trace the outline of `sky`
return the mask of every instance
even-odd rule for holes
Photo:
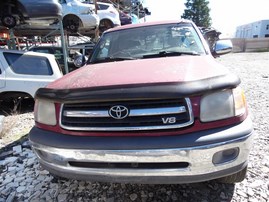
[[[224,36],[233,36],[236,30],[237,26],[261,20],[265,19],[269,19],[269,0],[209,0],[210,15],[212,19],[212,27],[213,27],[222,32]],[[160,20],[179,19],[183,13],[185,8],[184,4],[187,0],[145,0],[147,5],[152,13],[152,15],[146,20],[149,21]]]

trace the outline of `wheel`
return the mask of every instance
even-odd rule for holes
[[[4,15],[1,19],[2,25],[6,26],[4,27],[12,28],[16,26],[17,22],[16,23],[16,18],[14,16],[10,15]]]
[[[221,178],[218,179],[219,182],[223,183],[232,184],[234,183],[243,181],[245,179],[247,172],[247,165],[244,169],[234,174]]]
[[[111,21],[107,19],[103,19],[102,21],[101,19],[99,26],[99,30],[101,33],[109,29],[114,27],[114,25]]]
[[[79,19],[76,17],[66,17],[65,19],[64,17],[63,24],[64,29],[67,29],[65,30],[72,32],[70,33],[74,33],[78,32],[79,24]]]

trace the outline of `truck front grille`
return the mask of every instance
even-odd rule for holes
[[[102,102],[94,103],[89,102],[85,103],[73,103],[63,104],[61,107],[61,112],[60,123],[61,127],[68,130],[85,131],[126,131],[149,130],[174,129],[188,126],[193,123],[193,118],[191,104],[189,98],[183,98],[181,99],[159,100],[146,100]]]

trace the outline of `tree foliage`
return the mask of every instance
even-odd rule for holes
[[[202,27],[210,27],[211,25],[210,9],[208,6],[209,3],[208,0],[187,0],[186,4],[185,2],[186,9],[185,9],[183,14],[180,18],[192,20],[197,26]]]

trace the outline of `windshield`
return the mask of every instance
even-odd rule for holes
[[[201,41],[197,33],[191,24],[168,24],[164,25],[160,25],[148,26],[136,28],[121,30],[105,33],[101,38],[95,49],[95,50],[89,62],[94,63],[116,61],[120,61],[126,59],[141,59],[153,57],[161,57],[176,56],[184,54],[193,55],[198,55],[205,54],[205,51]]]

